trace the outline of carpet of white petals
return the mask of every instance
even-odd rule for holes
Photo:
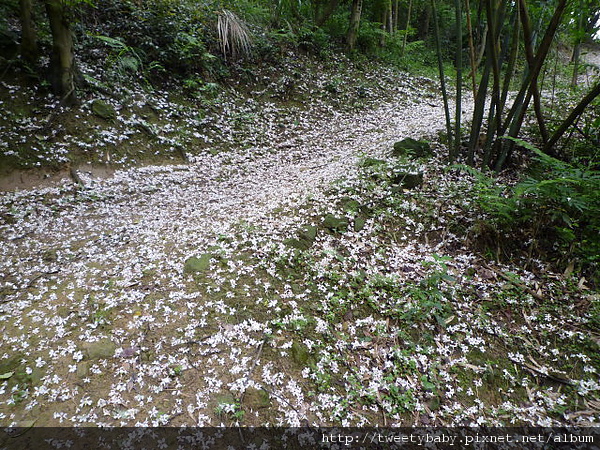
[[[432,335],[428,345],[402,346],[401,324],[385,318],[385,310],[416,310],[411,301],[400,305],[389,284],[415,283],[429,275],[441,248],[417,238],[431,222],[422,221],[412,193],[398,203],[396,213],[406,224],[391,241],[381,241],[379,217],[369,217],[361,230],[337,234],[320,231],[312,247],[303,253],[283,244],[305,225],[318,224],[325,213],[344,214],[338,202],[345,194],[364,202],[390,195],[384,190],[364,194],[357,164],[363,156],[386,159],[394,142],[406,137],[431,136],[444,125],[442,107],[420,97],[414,102],[404,99],[359,113],[333,113],[304,133],[277,133],[271,145],[196,156],[187,165],[153,166],[116,171],[111,178],[97,179],[81,174],[86,187],[75,187],[66,179],[61,186],[7,193],[0,195],[0,329],[0,424],[63,425],[176,426],[344,424],[373,425],[512,423],[552,424],[593,420],[593,416],[549,416],[564,404],[560,384],[540,387],[523,367],[535,365],[522,348],[536,347],[546,359],[533,369],[543,372],[553,365],[552,358],[574,358],[580,366],[588,366],[585,356],[565,355],[561,344],[527,342],[519,326],[560,332],[560,319],[533,313],[515,326],[497,323],[458,291],[468,284],[483,299],[489,286],[505,283],[487,269],[466,275],[475,257],[465,249],[453,255],[449,270],[459,282],[448,285],[441,303],[453,301],[445,294],[457,290],[442,332],[434,320],[412,331]],[[425,185],[420,195],[440,196],[439,221],[443,223],[445,186],[456,182],[456,174],[441,175],[441,163],[434,160],[424,166]],[[349,307],[341,293],[360,274],[373,291],[360,308]],[[520,335],[506,351],[516,370],[498,374],[485,369],[501,356],[493,348],[495,341],[509,342],[510,332]],[[588,376],[575,381],[582,395],[599,390],[594,367],[587,367]],[[303,260],[312,261],[313,284],[303,286],[306,276],[284,268]],[[209,254],[211,265],[194,273],[183,273],[186,260]],[[514,311],[533,311],[532,297],[506,295],[505,303],[522,302]],[[382,306],[377,315],[364,308],[368,301]],[[575,340],[579,331],[567,327],[561,330]],[[533,274],[519,272],[524,283],[532,282]],[[516,389],[521,393],[518,402],[509,400]],[[382,222],[390,223],[393,213],[389,211]],[[444,243],[460,238],[447,235]],[[477,351],[477,362],[467,357]]]

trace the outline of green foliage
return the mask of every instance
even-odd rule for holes
[[[450,314],[450,308],[447,302],[447,292],[445,291],[443,283],[454,282],[455,278],[448,273],[448,268],[446,263],[450,258],[433,255],[435,262],[424,262],[423,265],[434,269],[432,273],[417,284],[408,287],[408,293],[412,299],[411,306],[402,313],[402,319],[414,323],[428,322],[433,318],[440,327],[445,327],[447,318]]]
[[[490,223],[499,231],[512,237],[532,241],[531,246],[566,263],[573,257],[579,258],[581,268],[593,273],[600,262],[600,184],[600,173],[598,166],[589,161],[585,165],[577,161],[569,162],[561,161],[542,152],[530,144],[519,139],[513,139],[517,144],[532,151],[535,156],[527,176],[513,187],[508,188],[498,184],[491,178],[471,168],[459,167],[476,177],[476,202],[479,208],[486,213]]]
[[[298,32],[298,47],[313,52],[316,54],[321,55],[330,48],[330,35],[320,28],[314,28],[302,27]]]
[[[500,184],[492,177],[472,167],[461,164],[456,164],[449,167],[449,170],[457,169],[467,173],[475,178],[475,200],[478,208],[484,212],[492,226],[501,229],[510,225],[514,220],[518,205],[516,200],[510,195],[508,187]]]
[[[380,24],[376,22],[369,22],[363,21],[360,25],[356,47],[360,51],[364,53],[376,53],[380,48],[380,44],[383,36],[385,36],[385,31],[382,29]]]
[[[437,74],[436,65],[436,58],[434,50],[428,47],[426,42],[421,40],[410,42],[408,42],[403,55],[398,58],[398,62],[401,68],[408,71],[420,73],[430,77],[435,78]],[[398,48],[396,54],[400,55],[400,45],[398,41],[393,41],[394,48]]]
[[[112,68],[119,76],[123,76],[126,72],[137,73],[142,70],[143,66],[142,57],[140,52],[132,47],[128,46],[121,38],[113,38],[108,36],[96,35],[95,38],[103,42],[110,50],[108,61],[108,66]]]
[[[216,26],[216,17],[206,10],[204,5],[180,0],[173,1],[161,0],[148,4],[144,2],[139,4],[122,2],[117,0],[98,0],[96,7],[81,19],[87,29],[101,30],[90,34],[99,39],[109,48],[109,60],[119,70],[142,72],[152,82],[167,75],[174,77],[185,76],[195,73],[211,73],[215,68],[217,62],[209,50],[211,46],[217,51],[216,31],[211,35],[208,26],[212,20]],[[100,21],[103,25],[99,28],[94,21]]]

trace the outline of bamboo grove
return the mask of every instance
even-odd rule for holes
[[[600,83],[597,79],[591,89],[554,130],[550,129],[544,114],[544,102],[539,80],[544,69],[561,24],[573,27],[570,31],[578,36],[575,43],[572,84],[576,85],[580,53],[581,35],[594,30],[599,17],[598,8],[585,3],[560,0],[553,2],[539,2],[533,7],[524,0],[509,2],[501,0],[484,0],[475,4],[473,11],[467,0],[463,22],[462,0],[455,0],[457,53],[455,62],[456,72],[456,107],[453,130],[448,109],[448,97],[441,54],[439,29],[436,24],[434,29],[438,55],[441,86],[446,114],[447,129],[450,145],[449,157],[452,162],[460,156],[464,156],[468,164],[501,171],[514,151],[528,111],[532,103],[542,148],[544,152],[555,157],[560,156],[555,145],[591,102],[600,95]],[[468,58],[470,65],[469,79],[475,100],[475,107],[465,146],[461,138],[461,107],[462,87],[465,82],[462,71],[463,53],[462,36],[466,33],[468,37]],[[434,18],[438,16],[436,0],[431,0]],[[525,61],[520,71],[519,61]]]

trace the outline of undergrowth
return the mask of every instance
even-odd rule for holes
[[[474,202],[483,215],[488,236],[491,230],[497,242],[501,238],[505,243],[495,242],[511,251],[526,250],[527,259],[538,258],[551,260],[557,269],[564,270],[570,265],[589,278],[596,285],[600,280],[597,273],[600,257],[600,173],[594,160],[574,159],[570,161],[562,161],[546,154],[524,141],[517,140],[519,145],[533,152],[532,162],[520,181],[512,186],[500,184],[496,178],[464,165],[452,166],[474,176]],[[516,242],[518,246],[510,248],[511,244]]]

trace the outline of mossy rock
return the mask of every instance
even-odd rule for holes
[[[295,341],[294,341],[291,348],[291,355],[294,362],[300,366],[307,367],[311,358],[308,348],[304,345]]]
[[[221,393],[215,397],[215,402],[217,405],[223,405],[225,404],[232,405],[236,404],[236,400],[234,396],[229,392],[223,392],[225,393]]]
[[[395,172],[392,182],[399,185],[404,189],[413,189],[419,187],[423,184],[424,177],[422,172],[417,173],[413,173],[404,171]]]
[[[272,406],[269,394],[264,390],[250,387],[252,388],[246,389],[244,396],[244,406],[251,410],[263,409],[264,408],[269,408]]]
[[[42,252],[41,256],[43,261],[48,263],[52,262],[56,262],[58,258],[58,254],[56,249],[47,249],[43,251]]]
[[[308,242],[312,243],[311,244],[315,241],[318,231],[317,227],[312,225],[304,228],[299,234],[299,239]]]
[[[113,120],[116,116],[116,112],[114,107],[105,102],[101,100],[94,100],[91,106],[93,113],[97,116],[106,120]]]
[[[361,166],[365,168],[381,166],[387,164],[385,160],[373,158],[368,157],[370,158],[366,158],[361,162]]]
[[[430,410],[435,411],[439,410],[441,406],[441,400],[439,396],[435,394],[427,403]]]
[[[293,238],[290,238],[283,241],[284,245],[288,247],[293,248],[300,250],[307,250],[310,246],[310,244],[302,240]]]
[[[427,158],[433,156],[433,152],[428,142],[427,141],[417,140],[410,138],[406,138],[401,141],[395,143],[392,151],[392,155],[396,157],[408,156],[414,158]]]
[[[83,379],[89,376],[90,365],[88,362],[82,361],[77,366],[77,371],[76,371],[78,378]]]
[[[342,200],[342,207],[344,211],[351,212],[357,212],[361,209],[361,205],[357,200],[351,199],[346,199]]]
[[[153,126],[148,123],[144,121],[140,121],[135,125],[138,129],[146,134],[151,137],[157,137],[157,133]]]
[[[24,355],[20,353],[6,360],[2,360],[0,364],[0,374],[4,377],[0,380],[0,384],[7,381],[7,385],[10,389],[15,386],[33,385],[33,376],[26,373],[25,370],[26,365],[23,364]]]
[[[224,412],[224,408],[228,405],[236,405],[237,401],[233,394],[229,392],[221,392],[215,396],[213,400],[213,404],[214,410],[217,416],[222,416]]]
[[[201,273],[206,271],[210,268],[211,260],[213,255],[209,253],[205,253],[198,257],[191,257],[186,260],[184,264],[184,274],[194,274]]]
[[[327,214],[323,219],[322,226],[334,232],[343,232],[347,230],[348,224],[348,220],[344,217],[337,217],[331,214]]]
[[[362,217],[356,217],[354,221],[354,231],[357,232],[361,231],[364,227],[366,223],[366,219]]]
[[[87,342],[83,344],[83,348],[84,352],[90,360],[105,359],[112,358],[114,355],[117,348],[117,345],[109,339],[105,338],[100,340],[96,342]]]
[[[298,233],[298,238],[292,238],[284,240],[284,245],[293,248],[300,250],[306,250],[311,247],[315,240],[318,232],[317,226],[312,226],[307,226]]]

